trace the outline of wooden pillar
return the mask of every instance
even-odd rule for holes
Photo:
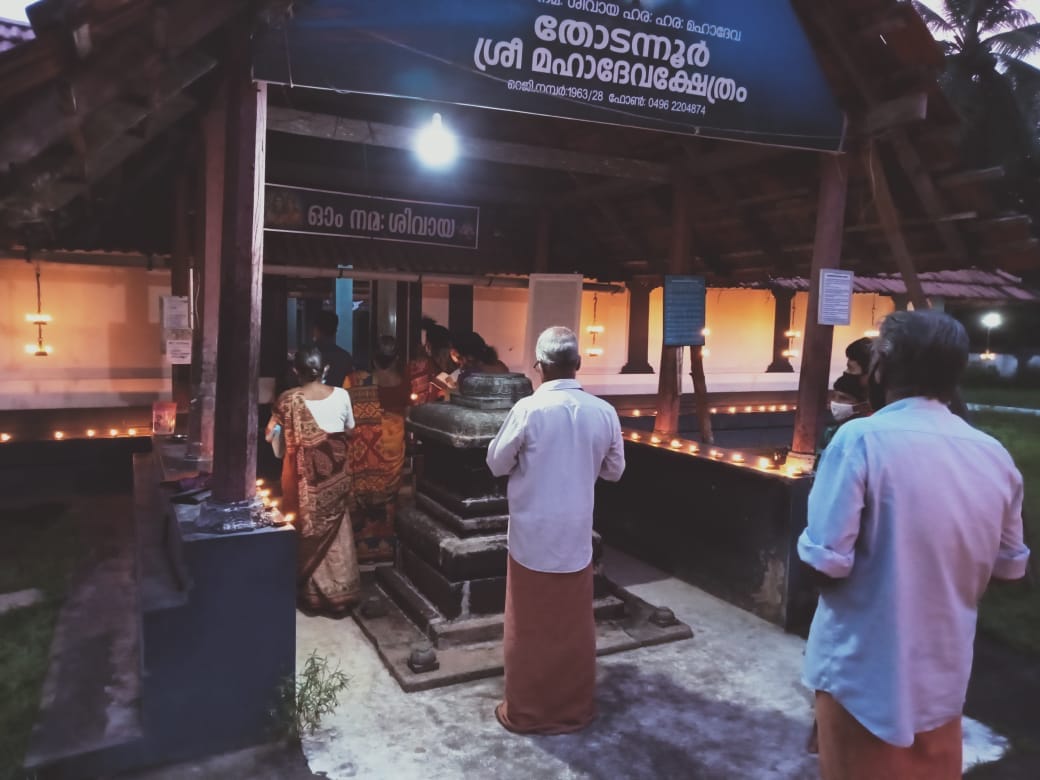
[[[795,291],[773,288],[775,303],[773,344],[772,361],[765,371],[769,373],[789,373],[794,371],[793,367],[785,353],[789,346],[789,340],[785,333],[791,329],[791,304]]]
[[[637,278],[627,283],[629,294],[628,351],[628,358],[620,373],[625,374],[650,374],[655,373],[648,361],[649,303],[650,294],[654,286],[651,281]]]
[[[656,433],[673,434],[678,432],[681,388],[681,376],[678,366],[682,351],[680,347],[662,346],[657,403],[657,413],[654,429]],[[671,245],[669,261],[669,274],[679,275],[688,272],[691,240],[690,220],[688,216],[689,202],[689,183],[683,180],[673,183],[671,233]]]
[[[537,215],[534,273],[548,273],[550,266],[550,247],[551,215],[549,210],[545,208],[540,208]]]
[[[468,285],[449,285],[449,307],[447,327],[453,332],[469,332],[473,330],[474,288]]]
[[[213,477],[213,504],[250,503],[255,497],[256,450],[258,434],[257,413],[263,233],[267,93],[266,85],[252,82],[246,35],[241,36],[229,61],[224,224],[221,258],[220,313]]]
[[[399,349],[405,364],[417,358],[422,352],[421,342],[422,338],[422,311],[423,305],[422,286],[421,282],[408,283],[408,333],[407,342]]]
[[[191,190],[190,169],[182,168],[176,173],[174,187],[173,237],[171,263],[171,295],[188,297],[190,309],[192,304],[191,295],[193,257],[191,235],[192,230],[191,217]],[[177,404],[178,412],[185,413],[190,412],[191,390],[191,365],[173,365],[171,369],[172,387],[172,400]]]
[[[711,421],[710,409],[708,404],[706,382],[703,364],[703,346],[690,346],[690,353],[691,364],[690,371],[694,389],[696,409],[698,420],[701,441],[706,444],[714,444],[714,438]]]
[[[795,419],[792,453],[808,458],[814,455],[822,426],[828,396],[829,376],[834,327],[818,324],[819,291],[821,270],[840,267],[841,253],[848,183],[848,158],[844,155],[821,155],[821,179],[818,197],[810,283],[798,393],[798,404]]]
[[[262,280],[262,298],[260,327],[261,333],[259,371],[261,376],[275,378],[277,384],[287,372],[288,338],[288,277],[265,275]]]
[[[197,311],[193,353],[192,403],[189,418],[188,449],[189,457],[194,460],[211,461],[213,456],[217,348],[219,331],[220,273],[223,222],[226,127],[226,90],[222,88],[215,97],[212,106],[204,115],[201,122],[202,152],[198,217],[198,259],[196,263]]]
[[[908,296],[904,294],[895,294],[891,296],[893,301],[895,311],[907,311],[909,300]]]

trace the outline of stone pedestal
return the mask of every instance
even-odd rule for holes
[[[501,673],[501,643],[506,584],[508,505],[506,494],[507,480],[493,477],[485,464],[487,448],[516,401],[532,392],[530,380],[522,374],[474,374],[462,379],[459,393],[448,403],[427,404],[410,409],[408,428],[421,445],[423,467],[416,486],[414,505],[403,507],[397,518],[398,547],[395,567],[381,567],[367,587],[365,602],[355,616],[404,690],[419,690]],[[691,636],[689,627],[674,622],[663,626],[648,620],[655,609],[615,586],[597,571],[593,607],[600,625],[600,652],[611,652]],[[593,541],[595,562],[599,560],[601,544],[597,534]]]

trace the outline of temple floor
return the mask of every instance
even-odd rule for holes
[[[605,551],[606,570],[615,581],[651,603],[666,604],[695,631],[693,639],[599,658],[598,663],[599,718],[582,733],[550,737],[516,736],[501,729],[492,712],[502,693],[502,677],[412,694],[401,692],[354,621],[297,617],[297,660],[300,667],[313,650],[333,660],[351,679],[335,712],[325,718],[320,730],[304,738],[303,747],[311,771],[329,778],[464,778],[486,776],[498,778],[815,778],[817,760],[804,750],[812,721],[809,692],[799,683],[804,640],[613,549]],[[965,766],[998,760],[1007,748],[1007,741],[981,724],[965,717]]]

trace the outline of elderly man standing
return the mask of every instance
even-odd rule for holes
[[[551,327],[536,340],[536,367],[543,381],[534,394],[516,403],[488,450],[487,465],[495,476],[508,476],[509,546],[504,637],[505,695],[495,712],[505,729],[520,733],[558,734],[581,730],[595,717],[595,637],[592,554],[594,488],[597,477],[617,482],[626,467],[618,415],[611,405],[584,391],[574,377],[581,363],[577,337],[568,327]]]
[[[971,668],[978,602],[991,579],[1018,579],[1025,576],[1029,552],[1023,541],[1023,480],[1008,453],[996,440],[970,426],[947,408],[968,358],[968,339],[963,327],[949,316],[933,311],[896,312],[885,319],[875,345],[871,377],[884,388],[886,405],[871,417],[850,421],[839,430],[823,455],[809,499],[808,526],[797,542],[800,558],[822,574],[821,597],[809,636],[805,665],[805,681],[815,690],[821,773],[824,780],[883,778],[961,778],[961,715]]]

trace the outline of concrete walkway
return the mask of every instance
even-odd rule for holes
[[[670,606],[696,633],[691,640],[600,658],[598,664],[599,719],[580,734],[552,737],[521,737],[502,730],[492,712],[502,693],[501,677],[422,693],[403,694],[353,621],[298,617],[298,664],[314,650],[336,659],[352,681],[335,712],[325,720],[321,731],[303,740],[310,770],[334,780],[345,778],[439,779],[480,777],[511,778],[811,778],[816,776],[816,760],[804,751],[812,720],[809,694],[799,682],[804,642],[799,638],[620,553],[607,550],[607,570],[612,578],[649,602]],[[1000,739],[979,724],[966,722],[966,761],[998,759],[1005,748]]]

